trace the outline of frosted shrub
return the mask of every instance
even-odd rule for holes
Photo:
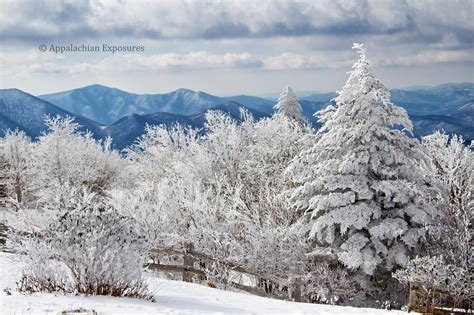
[[[50,258],[51,251],[47,243],[40,240],[43,236],[39,233],[35,232],[24,239],[21,244],[26,254],[23,258],[26,267],[23,272],[21,280],[17,283],[19,291],[28,293],[37,292],[47,292],[62,291],[67,292],[72,291],[71,280],[68,276],[68,271],[66,265],[60,261]]]
[[[288,229],[281,227],[271,228],[258,228],[251,232],[253,237],[245,252],[245,256],[247,263],[247,268],[264,277],[269,278],[276,277],[280,279],[288,279],[289,283],[295,277],[300,277],[304,269],[306,260],[305,254],[307,249],[305,240],[295,233],[293,233]],[[291,286],[291,283],[286,284]]]
[[[24,242],[24,249],[26,253],[26,266],[19,287],[20,291],[61,291],[78,294],[105,295],[134,297],[151,299],[142,275],[142,269],[146,247],[146,241],[133,228],[129,219],[120,215],[116,210],[109,206],[93,203],[94,195],[83,193],[73,209],[59,212],[55,221],[50,224],[48,228],[29,237]]]
[[[455,307],[463,300],[468,301],[474,299],[473,276],[468,270],[446,263],[444,259],[440,256],[431,257],[427,256],[426,257],[416,258],[412,260],[402,269],[394,273],[394,277],[401,282],[407,284],[411,283],[421,287],[426,295],[429,296],[437,291],[441,291],[448,292],[453,300],[453,307]]]
[[[306,299],[310,302],[314,302],[330,304],[341,304],[346,303],[352,299],[358,290],[358,287],[354,280],[351,279],[346,269],[336,264],[330,264],[326,262],[314,262],[308,265],[310,269],[304,279]]]

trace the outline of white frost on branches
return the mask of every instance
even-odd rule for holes
[[[465,270],[466,276],[474,267],[474,257],[472,245],[473,240],[474,202],[473,194],[474,186],[474,160],[473,145],[465,146],[462,137],[454,135],[450,137],[442,132],[435,132],[434,134],[424,137],[422,142],[426,153],[431,162],[426,172],[436,179],[439,189],[435,197],[437,204],[437,213],[435,225],[431,228],[429,247],[431,255],[442,255],[447,262]]]
[[[28,266],[20,286],[23,291],[62,291],[91,294],[111,294],[148,297],[141,274],[145,257],[161,260],[160,253],[186,250],[191,243],[195,251],[211,259],[200,262],[208,280],[226,286],[231,280],[232,268],[241,268],[254,275],[267,292],[281,296],[301,291],[304,300],[331,303],[354,303],[358,301],[394,300],[384,295],[391,284],[391,271],[408,263],[403,279],[426,277],[434,270],[444,276],[434,282],[458,283],[472,262],[473,154],[460,138],[437,133],[420,141],[408,137],[413,127],[405,110],[391,103],[389,89],[371,73],[364,45],[354,44],[360,55],[335,103],[317,113],[322,127],[317,133],[303,120],[301,106],[293,90],[288,87],[281,93],[274,116],[255,121],[245,109],[241,111],[242,121],[238,122],[222,112],[208,111],[204,128],[199,130],[186,126],[147,126],[145,134],[121,154],[111,148],[111,139],[96,140],[90,132],[82,132],[72,118],[50,117],[46,119],[48,130],[32,142],[21,132],[9,132],[0,141],[1,180],[5,181],[8,194],[19,210],[7,225],[18,232],[14,250],[24,251]],[[408,260],[425,249],[437,259]],[[421,263],[434,267],[428,271],[418,268]]]
[[[298,101],[297,97],[294,91],[287,85],[281,93],[279,97],[278,102],[274,107],[275,111],[276,109],[278,113],[281,113],[295,120],[299,121],[303,121],[302,110],[301,105]]]
[[[322,246],[329,246],[336,257],[353,271],[359,269],[368,274],[373,274],[378,266],[389,270],[406,262],[424,233],[423,226],[430,222],[430,208],[419,203],[425,188],[424,178],[417,170],[416,161],[422,161],[421,149],[416,141],[408,138],[398,127],[410,133],[412,126],[405,110],[391,103],[388,89],[370,71],[365,49],[362,44],[354,44],[353,48],[358,50],[360,57],[353,67],[348,80],[336,100],[336,104],[318,112],[319,120],[323,124],[312,147],[304,151],[293,160],[287,171],[297,186],[288,192],[293,206],[304,211],[310,219],[312,227],[309,236]]]
[[[464,299],[467,301],[474,299],[474,285],[473,287],[474,276],[470,274],[464,269],[448,263],[440,256],[435,256],[431,257],[427,256],[426,257],[416,258],[410,261],[405,268],[394,273],[394,277],[403,283],[422,286],[425,292],[432,292],[436,290],[449,292],[454,300],[455,304]]]
[[[122,296],[150,298],[142,273],[147,248],[145,237],[137,233],[131,220],[121,215],[109,205],[97,203],[94,194],[82,190],[70,203],[71,207],[57,212],[56,219],[52,221],[48,227],[27,236],[20,242],[19,246],[25,253],[24,259],[26,263],[22,279],[19,284],[19,290],[27,292],[44,291],[48,292],[59,291],[82,294]]]

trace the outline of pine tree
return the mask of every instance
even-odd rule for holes
[[[319,120],[323,125],[318,133],[313,147],[304,151],[291,162],[288,171],[296,187],[288,192],[294,207],[304,212],[310,223],[309,236],[315,240],[315,254],[336,258],[350,269],[372,275],[378,266],[390,271],[395,265],[403,265],[424,235],[424,226],[429,220],[429,207],[424,207],[418,202],[424,195],[425,182],[417,170],[416,161],[422,159],[420,144],[406,135],[413,128],[405,110],[391,103],[388,89],[370,71],[365,49],[362,44],[354,44],[353,48],[358,50],[360,58],[354,65],[346,84],[336,99],[336,104],[318,112]]]
[[[281,93],[279,97],[278,102],[273,108],[279,112],[277,113],[282,113],[287,116],[298,121],[303,121],[302,113],[302,109],[300,103],[299,103],[296,95],[292,89],[287,85]]]

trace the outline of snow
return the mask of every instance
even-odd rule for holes
[[[406,263],[409,253],[413,250],[410,245],[419,243],[424,234],[414,232],[429,225],[433,208],[427,201],[430,191],[429,178],[419,169],[425,159],[421,145],[394,126],[401,126],[409,133],[412,129],[412,124],[406,111],[390,102],[389,89],[372,74],[363,44],[354,44],[353,48],[357,50],[360,56],[353,68],[345,85],[336,99],[336,103],[316,113],[322,126],[314,137],[310,133],[307,137],[312,148],[303,151],[292,160],[286,171],[294,185],[287,192],[294,207],[307,214],[309,224],[312,228],[310,235],[321,246],[330,247],[337,256],[338,260],[355,272],[372,275],[377,271],[389,276],[392,269]],[[427,219],[422,222],[416,220],[421,213]]]
[[[298,101],[297,97],[293,90],[287,85],[281,93],[277,104],[272,108],[277,109],[278,113],[282,113],[293,119],[299,121],[303,121],[302,113],[302,109],[301,105]]]
[[[0,253],[0,314],[57,314],[61,311],[82,309],[89,310],[94,310],[100,314],[248,314],[330,314],[377,315],[388,314],[393,315],[404,314],[400,311],[392,311],[301,303],[291,302],[264,298],[248,294],[225,291],[196,284],[157,278],[149,274],[149,286],[155,292],[156,302],[151,302],[137,299],[102,296],[74,296],[70,295],[37,293],[30,295],[25,295],[15,291],[15,283],[20,277],[21,264],[16,254]],[[11,288],[11,295],[6,295],[5,288]]]

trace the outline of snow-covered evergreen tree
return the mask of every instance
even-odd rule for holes
[[[425,183],[423,177],[417,170],[416,163],[423,157],[416,141],[408,138],[405,132],[411,132],[412,125],[405,110],[391,103],[388,88],[377,79],[370,71],[365,49],[362,44],[354,44],[353,48],[358,50],[360,57],[355,64],[345,85],[336,100],[336,104],[318,112],[319,120],[323,125],[312,148],[303,151],[291,164],[287,170],[294,182],[295,188],[289,191],[289,197],[295,207],[304,212],[310,220],[309,236],[315,240],[315,254],[336,258],[350,269],[373,275],[377,267],[390,271],[394,266],[405,264],[425,232],[424,225],[430,221],[430,208],[419,203],[424,194]]]
[[[286,86],[279,96],[278,103],[274,105],[274,109],[279,113],[281,113],[289,117],[298,121],[303,121],[302,110],[301,105],[298,100],[296,95],[292,89],[288,86]]]

